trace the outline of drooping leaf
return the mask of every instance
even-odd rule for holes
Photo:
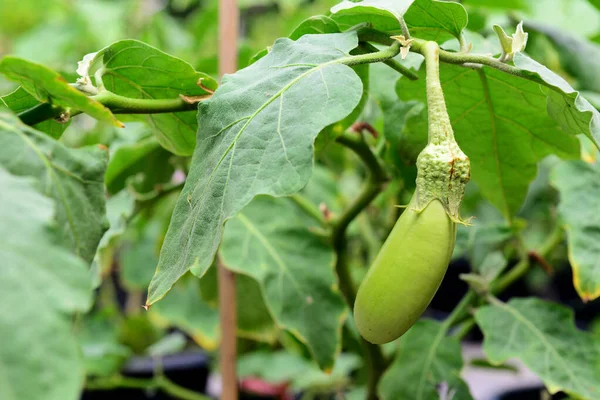
[[[288,39],[279,39],[266,57],[233,75],[225,77],[221,86],[211,99],[200,104],[198,142],[186,184],[177,204],[162,250],[158,268],[149,290],[148,305],[158,301],[183,274],[191,268],[194,274],[201,277],[212,262],[222,234],[224,222],[235,215],[258,194],[281,196],[297,192],[307,183],[312,171],[314,138],[323,128],[345,117],[356,107],[362,94],[362,83],[352,69],[342,64],[344,57],[358,44],[355,33],[346,34],[306,35],[295,42]]]
[[[90,306],[91,292],[89,273],[83,261],[56,244],[52,230],[54,223],[54,202],[39,193],[34,179],[15,177],[0,167],[0,229],[2,245],[0,249],[0,291],[2,298],[0,309],[0,335],[8,340],[0,340],[0,397],[4,400],[77,400],[82,386],[84,375],[83,365],[72,331],[72,315],[77,312],[83,312]]]
[[[178,283],[161,302],[158,303],[149,310],[150,317],[164,325],[177,327],[185,332],[193,338],[200,346],[209,351],[216,349],[220,339],[218,310],[205,302],[200,295],[200,290],[197,279],[191,277]]]
[[[451,65],[443,65],[441,69],[441,80],[448,110],[457,141],[471,161],[471,174],[484,196],[502,212],[509,221],[519,210],[526,196],[528,185],[536,176],[538,162],[548,154],[555,154],[567,158],[574,158],[579,156],[579,143],[575,135],[583,132],[590,135],[591,114],[586,110],[573,107],[567,108],[565,102],[573,102],[574,98],[566,92],[550,91],[549,96],[541,92],[539,84],[486,67],[479,69],[469,69]],[[408,84],[403,78],[399,80],[397,87],[399,97],[404,100],[416,99],[425,102],[425,72],[421,72],[421,80]],[[413,124],[412,128],[427,133],[427,118],[410,120]],[[515,64],[525,66],[525,56],[518,52],[515,56]],[[566,109],[552,110],[553,104],[560,100]]]
[[[178,99],[182,95],[192,98],[196,96],[208,96],[217,86],[216,81],[204,73],[198,72],[188,63],[141,42],[134,40],[123,40],[114,43],[101,51],[92,62],[90,69],[90,76],[98,72],[105,89],[122,96],[139,99]],[[181,155],[191,155],[195,146],[195,138],[198,127],[195,111],[159,114],[150,114],[142,117],[152,128],[161,145],[171,152]]]
[[[534,298],[514,299],[505,304],[498,301],[477,311],[475,318],[484,334],[484,351],[488,359],[494,364],[499,364],[510,358],[518,358],[541,379],[551,393],[564,391],[578,398],[590,400],[598,398],[600,375],[598,363],[600,356],[600,347],[591,334],[577,330],[574,324],[572,310],[565,307]]]
[[[40,104],[35,98],[21,87],[19,87],[14,91],[4,96],[0,97],[0,105],[3,105],[7,107],[16,114],[18,114],[24,111],[29,110]],[[48,120],[35,125],[33,127],[38,130],[46,133],[53,138],[56,139],[60,138],[65,129],[68,127],[69,123],[62,123],[52,120]]]
[[[452,2],[432,0],[367,0],[359,1],[345,0],[331,9],[333,19],[344,27],[348,27],[367,22],[376,29],[394,34],[402,34],[399,19],[403,17],[412,35],[423,39],[436,40],[445,40],[451,37],[459,38],[468,21],[467,12],[461,4]]]
[[[11,56],[5,56],[0,62],[0,73],[4,74],[6,77],[19,83],[21,87],[41,103],[51,103],[51,104],[82,111],[91,116],[99,120],[107,122],[116,126],[122,126],[109,109],[68,84],[64,78],[56,72],[42,65],[38,64],[19,58]]]
[[[529,22],[525,25],[525,29],[540,32],[550,39],[558,51],[560,57],[561,65],[567,72],[578,80],[578,88],[582,90],[596,91],[600,91],[600,45],[582,38],[570,35],[564,31],[548,25],[533,22]]]
[[[420,320],[400,340],[398,354],[390,368],[384,374],[379,386],[379,392],[382,399],[405,400],[426,400],[438,398],[438,385],[444,382],[448,384],[449,392],[454,394],[452,400],[472,400],[468,387],[460,377],[460,372],[463,366],[460,342],[454,338],[446,336],[446,329],[441,323],[429,320]]]
[[[554,168],[551,178],[552,185],[558,189],[560,196],[559,214],[566,227],[569,249],[569,259],[573,272],[573,283],[579,295],[584,301],[593,300],[600,296],[600,164],[591,165],[581,161],[565,161]]]
[[[37,131],[21,123],[18,118],[6,111],[0,111],[0,165],[16,176],[30,176],[38,179],[42,193],[56,200],[56,220],[63,242],[78,255],[88,262],[92,261],[101,238],[108,227],[107,225],[103,182],[107,159],[107,152],[97,147],[74,149],[67,148],[47,135]]]
[[[287,330],[308,347],[313,357],[323,369],[331,367],[340,348],[340,332],[345,313],[344,303],[338,290],[333,268],[333,253],[331,248],[308,230],[311,221],[289,200],[260,196],[245,207],[243,211],[227,223],[221,249],[222,262],[233,271],[250,276],[259,282],[267,305],[276,323],[282,328]]]
[[[542,79],[553,90],[546,90],[548,93],[548,113],[554,120],[558,122],[563,130],[570,134],[578,134],[582,133],[595,143],[596,147],[600,147],[600,114],[579,92],[574,89],[561,77],[541,64],[521,53],[517,53],[514,58],[514,64],[519,68],[529,72]]]

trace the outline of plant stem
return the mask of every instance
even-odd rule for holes
[[[288,197],[297,205],[308,215],[316,221],[323,227],[327,226],[327,222],[322,212],[312,202],[302,195],[297,193]]]
[[[184,400],[210,400],[210,398],[177,385],[162,375],[153,379],[131,378],[119,375],[108,378],[98,378],[86,383],[86,390],[108,390],[118,388],[126,388],[148,390],[160,390],[174,397]]]
[[[396,56],[400,51],[401,45],[397,41],[386,48],[373,53],[364,54],[345,57],[331,62],[333,64],[341,63],[350,66],[357,65],[380,62],[384,62]]]
[[[340,288],[350,309],[353,308],[356,295],[356,290],[347,263],[347,244],[346,231],[351,222],[369,205],[381,191],[388,178],[387,174],[379,161],[361,135],[354,133],[343,133],[336,141],[355,152],[361,159],[369,171],[369,176],[357,199],[331,224],[332,228],[331,237],[337,257],[336,267]],[[368,400],[377,400],[377,385],[387,365],[385,358],[380,347],[361,338],[361,345],[366,361],[365,367],[368,375]]]
[[[457,330],[453,334],[453,336],[459,340],[463,339],[471,330],[475,325],[475,321],[474,318],[470,317],[469,318],[465,320],[459,324]]]
[[[417,74],[411,70],[394,59],[391,58],[383,61],[383,63],[406,77],[411,80],[418,80],[419,78]],[[376,47],[371,44],[367,42],[363,42],[359,45],[359,49],[364,50],[366,54],[370,54],[375,53],[379,51]]]

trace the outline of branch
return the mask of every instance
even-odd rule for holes
[[[331,224],[332,228],[331,237],[337,257],[336,264],[336,272],[338,276],[340,288],[349,307],[353,308],[356,295],[356,290],[347,264],[347,243],[346,232],[349,225],[375,198],[382,191],[383,187],[388,180],[388,176],[378,159],[373,153],[361,134],[353,133],[343,133],[336,141],[350,149],[359,156],[369,171],[369,176],[357,199],[336,219]],[[366,368],[368,375],[368,399],[373,400],[377,398],[377,385],[387,365],[381,349],[378,345],[371,344],[361,337],[361,343],[366,361]]]
[[[443,50],[440,49],[439,54],[440,61],[446,63],[459,65],[471,68],[485,65],[509,74],[533,81],[542,85],[550,87],[555,90],[536,74],[507,64],[487,55],[463,53],[456,53]],[[409,50],[423,55],[425,41],[421,39],[414,39]]]

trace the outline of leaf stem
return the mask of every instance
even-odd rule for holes
[[[491,291],[494,295],[500,293],[513,283],[525,275],[529,270],[531,263],[528,255],[525,255],[517,265],[500,277],[492,284]],[[563,241],[563,231],[561,226],[557,224],[536,253],[543,257],[547,257],[550,252],[559,244]]]
[[[305,213],[311,217],[316,221],[323,227],[327,226],[327,222],[322,212],[312,202],[302,195],[298,193],[289,196],[289,199],[301,208]]]
[[[197,99],[191,102],[186,101],[181,97],[169,99],[140,99],[130,98],[118,95],[109,91],[103,91],[98,94],[90,97],[110,109],[113,114],[150,114],[180,112],[197,110]],[[59,118],[63,114],[68,112],[71,117],[82,113],[78,110],[70,110],[66,108],[46,103],[42,103],[33,107],[18,114],[23,123],[32,126],[37,124],[46,120]],[[205,95],[206,99],[212,95]]]
[[[344,64],[350,66],[357,65],[380,62],[384,62],[394,57],[399,54],[401,46],[399,42],[396,41],[386,48],[375,52],[366,54],[356,55],[345,57],[341,59],[335,60],[335,63],[339,63]]]
[[[392,58],[383,61],[383,63],[406,77],[411,80],[418,80],[419,78],[417,74],[399,62]],[[367,54],[371,53],[375,53],[379,51],[376,47],[371,44],[367,42],[362,42],[359,46],[359,50],[361,48],[367,52]]]
[[[375,198],[382,191],[383,187],[388,180],[388,176],[381,163],[364,140],[363,136],[359,134],[346,132],[336,139],[339,143],[350,149],[358,155],[369,171],[369,176],[358,197],[339,217],[332,222],[331,239],[337,256],[336,267],[340,288],[351,310],[353,307],[356,295],[356,289],[349,270],[347,260],[347,241],[346,232],[349,225]],[[387,362],[380,347],[361,338],[361,345],[366,361],[365,367],[368,375],[368,400],[377,400],[377,386],[380,379],[387,366]]]
[[[180,386],[163,376],[159,376],[153,379],[131,378],[118,375],[117,376],[106,378],[98,378],[86,383],[86,390],[108,390],[118,388],[125,388],[149,390],[154,390],[159,389],[172,396],[182,400],[210,400],[210,398]]]

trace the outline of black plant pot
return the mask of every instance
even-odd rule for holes
[[[207,380],[209,372],[209,358],[204,352],[188,352],[165,356],[160,359],[164,375],[171,381],[180,386],[199,393],[205,393]],[[141,389],[124,389],[84,391],[81,400],[177,400],[160,391],[148,391]],[[133,357],[125,366],[122,371],[123,376],[134,378],[150,378],[154,375],[155,367],[155,360],[150,357]]]
[[[527,388],[514,390],[501,394],[496,400],[540,400],[548,397],[541,397],[545,389],[542,387],[536,387],[534,388]],[[557,393],[559,394],[552,395],[549,399],[556,400],[565,399],[568,397],[561,393]]]

